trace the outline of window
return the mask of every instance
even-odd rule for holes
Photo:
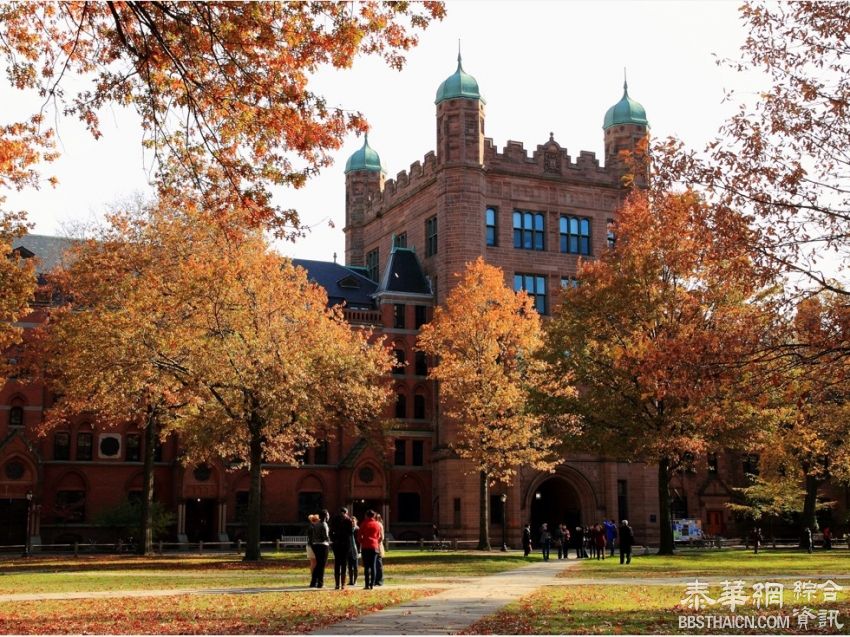
[[[398,394],[396,398],[395,413],[395,417],[402,419],[407,417],[406,396],[403,394]]]
[[[674,493],[670,503],[671,515],[672,519],[682,519],[688,517],[687,496],[683,496],[678,493]]]
[[[425,256],[428,257],[435,255],[438,247],[437,240],[438,233],[437,216],[429,217],[425,222],[426,245]]]
[[[743,463],[743,470],[745,474],[752,476],[757,476],[759,473],[758,462],[759,464],[759,456],[756,454],[748,454],[744,456]]]
[[[718,468],[717,453],[710,453],[707,460],[708,468],[708,474],[715,474],[718,472]]]
[[[141,458],[141,438],[139,434],[127,434],[126,439],[126,450],[125,459],[129,462],[138,462]]]
[[[298,492],[298,521],[306,523],[307,515],[314,513],[318,513],[323,507],[323,500],[321,492]]]
[[[617,496],[619,520],[629,519],[627,480],[617,480]]]
[[[395,443],[394,456],[394,464],[397,465],[402,466],[406,464],[406,441],[401,439],[396,439],[394,445]]]
[[[547,310],[546,285],[546,279],[544,276],[531,274],[523,274],[517,273],[514,277],[514,291],[524,290],[532,297],[536,311],[541,314],[546,314]]]
[[[461,498],[453,498],[453,526],[459,528],[461,525]]]
[[[415,329],[418,329],[427,322],[427,310],[426,306],[422,305],[415,305]]]
[[[67,432],[56,432],[54,435],[53,456],[54,460],[70,460],[70,434]]]
[[[313,452],[314,460],[313,464],[322,465],[328,464],[328,457],[329,445],[326,440],[321,442],[314,448]]]
[[[403,232],[394,236],[393,245],[394,248],[407,248],[407,233]]]
[[[421,394],[416,394],[414,397],[414,419],[425,419],[425,396]]]
[[[606,227],[607,247],[612,250],[616,244],[616,234],[614,228],[615,223],[613,219],[608,219],[606,223]]]
[[[427,360],[426,356],[424,352],[415,352],[415,374],[419,376],[427,376],[428,372]]]
[[[400,492],[398,495],[398,518],[399,522],[420,522],[420,494],[411,492]]]
[[[569,217],[563,215],[560,219],[560,252],[566,253],[586,255],[590,255],[590,222],[589,218]]]
[[[76,442],[76,460],[81,461],[88,461],[92,460],[93,438],[93,434],[90,432],[78,432]]]
[[[579,286],[579,282],[577,278],[573,277],[561,277],[560,284],[561,288],[576,288]]]
[[[377,248],[367,253],[366,258],[366,262],[367,276],[372,280],[377,282],[379,275],[379,250]]]
[[[23,427],[23,422],[24,412],[22,406],[14,406],[10,408],[9,417],[9,428],[12,429],[19,428]]]
[[[395,360],[392,370],[392,374],[397,375],[404,375],[406,365],[405,354],[404,350],[400,349],[393,349]]]
[[[405,318],[406,306],[403,304],[394,304],[393,312],[394,322],[394,327],[401,329],[405,328]]]
[[[55,506],[55,510],[57,517],[61,518],[63,522],[81,522],[85,520],[85,492],[76,490],[65,490],[56,492]]]
[[[485,211],[486,244],[488,246],[497,246],[497,213],[495,209],[489,206]]]
[[[544,250],[544,214],[538,213],[515,211],[513,215],[514,248],[533,250]]]
[[[412,465],[417,466],[422,466],[424,463],[424,442],[421,440],[413,440],[412,443]]]

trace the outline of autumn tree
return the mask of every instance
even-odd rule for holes
[[[747,377],[742,362],[755,347],[763,320],[759,306],[751,302],[760,285],[740,240],[747,232],[744,221],[730,212],[712,210],[693,192],[668,194],[633,191],[618,215],[615,247],[594,260],[580,263],[577,288],[565,290],[551,322],[547,323],[545,358],[558,375],[573,375],[580,393],[554,404],[553,409],[581,416],[586,446],[608,455],[657,465],[660,554],[673,552],[669,483],[673,472],[712,448],[728,447],[743,435],[757,413],[746,399],[739,400],[735,381]]]
[[[416,44],[419,32],[445,13],[441,2],[362,2],[100,2],[68,1],[49,3],[5,3],[0,8],[0,50],[11,86],[38,93],[33,109],[38,119],[50,104],[58,114],[78,117],[96,138],[100,136],[100,116],[113,105],[132,107],[141,119],[145,144],[156,162],[179,166],[200,197],[208,190],[210,169],[223,176],[228,196],[221,215],[238,208],[251,223],[262,223],[286,236],[299,232],[298,213],[272,202],[270,188],[281,185],[302,186],[307,178],[331,161],[330,152],[338,148],[347,132],[366,130],[363,116],[328,102],[310,88],[310,76],[323,66],[348,69],[359,54],[379,54],[395,69],[403,66],[404,52]],[[27,152],[36,152],[38,140],[17,136],[0,127],[0,171],[6,146],[17,139],[25,142]],[[39,131],[50,133],[48,122],[41,120]]]
[[[520,468],[528,466],[542,470],[549,470],[558,463],[561,434],[575,423],[569,415],[542,416],[531,410],[531,398],[535,391],[570,396],[574,391],[568,383],[569,374],[554,380],[546,364],[534,357],[542,345],[541,320],[530,297],[523,292],[516,293],[505,286],[503,271],[488,265],[480,258],[468,264],[458,283],[449,294],[445,306],[436,309],[432,322],[423,326],[416,346],[438,362],[429,372],[429,378],[439,381],[440,395],[445,415],[457,424],[457,434],[449,444],[459,457],[468,461],[480,477],[479,549],[490,550],[489,531],[489,487],[497,481],[509,485]]]

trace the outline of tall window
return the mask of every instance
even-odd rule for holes
[[[422,466],[424,459],[424,442],[421,440],[413,440],[412,443],[412,465],[417,466]]]
[[[437,253],[438,245],[437,241],[438,231],[437,216],[429,217],[425,222],[425,227],[426,245],[425,256],[428,257],[435,255]]]
[[[402,248],[407,248],[407,233],[403,232],[394,236],[394,240],[393,247]]]
[[[394,328],[405,328],[405,320],[406,306],[403,304],[394,304],[393,312],[394,322]]]
[[[489,206],[485,211],[486,244],[488,246],[497,246],[497,213],[495,209]]]
[[[424,352],[418,351],[415,355],[415,374],[419,376],[426,376],[428,373],[427,360],[426,356]]]
[[[78,432],[76,442],[76,460],[83,461],[88,461],[92,460],[93,438],[93,434],[90,432]]]
[[[70,436],[69,432],[56,432],[54,435],[53,456],[54,460],[70,460]]]
[[[396,439],[394,443],[394,465],[402,466],[406,464],[406,441],[402,439]]]
[[[744,456],[743,463],[743,470],[745,474],[753,476],[757,476],[759,473],[759,456],[756,454],[748,454]]]
[[[607,219],[606,228],[606,233],[607,245],[609,249],[613,249],[616,244],[616,234],[614,228],[614,223],[615,223],[613,219]]]
[[[85,491],[72,490],[57,491],[55,498],[55,513],[65,522],[81,522],[85,520]]]
[[[545,250],[544,239],[545,230],[544,225],[544,214],[538,213],[515,211],[513,217],[514,247],[519,249],[538,250]]]
[[[562,216],[560,219],[560,252],[585,255],[590,255],[590,222],[589,218],[579,217],[572,217]]]
[[[10,408],[9,417],[9,429],[19,428],[23,427],[23,420],[24,412],[22,406],[14,406]]]
[[[379,250],[377,248],[367,253],[366,258],[366,265],[368,277],[374,281],[378,281],[379,273]]]
[[[403,419],[407,417],[406,396],[400,393],[396,396],[395,415],[396,418]]]
[[[325,440],[319,443],[313,450],[314,454],[314,464],[328,464],[328,456],[329,446],[328,442]]]
[[[414,418],[419,420],[425,419],[425,396],[421,394],[416,394],[414,397]]]
[[[133,462],[138,462],[141,458],[141,438],[139,434],[128,434],[126,437],[126,461]]]
[[[321,492],[298,492],[298,521],[305,521],[308,514],[318,513],[323,507],[323,497]]]
[[[405,373],[406,362],[405,359],[405,354],[404,350],[400,349],[393,349],[395,360],[392,370],[393,375],[404,375]]]
[[[514,287],[515,291],[525,290],[532,298],[537,312],[541,314],[546,314],[547,310],[546,279],[544,276],[532,274],[525,274],[517,273],[514,277]]]
[[[415,305],[415,329],[418,329],[427,322],[426,306],[422,305]]]

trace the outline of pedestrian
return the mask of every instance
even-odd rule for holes
[[[375,519],[380,528],[380,540],[376,559],[375,578],[374,586],[383,586],[384,582],[383,560],[385,552],[385,536],[382,515],[376,512]]]
[[[614,555],[614,548],[617,532],[616,526],[613,520],[607,519],[604,524],[607,544],[610,552],[610,556],[613,557]]]
[[[358,560],[360,556],[360,548],[357,539],[357,534],[359,530],[358,521],[355,516],[351,516],[352,522],[352,526],[351,545],[348,558],[348,565],[349,585],[353,586],[356,584],[358,576]]]
[[[358,538],[361,548],[365,584],[364,589],[369,590],[373,589],[375,582],[375,575],[378,550],[382,534],[382,527],[375,519],[375,512],[370,509],[366,511],[365,519],[359,527]]]
[[[823,530],[823,546],[826,551],[832,549],[832,533],[830,527],[825,527]]]
[[[632,552],[632,548],[634,541],[634,536],[632,528],[629,525],[628,520],[623,519],[619,528],[619,537],[618,539],[620,555],[620,564],[630,564]]]
[[[544,522],[540,529],[540,544],[544,561],[548,561],[551,547],[551,535],[548,527],[548,523]]]
[[[607,540],[605,531],[602,525],[596,525],[596,537],[597,555],[596,559],[599,560],[600,559],[605,560],[605,549]]]
[[[759,526],[755,526],[752,531],[750,538],[753,544],[755,554],[758,554],[761,544],[763,540],[762,532]]]
[[[557,559],[563,559],[564,554],[563,537],[563,529],[562,525],[556,525],[554,529],[553,536],[553,543],[557,550]]]
[[[308,538],[306,546],[306,552],[309,562],[311,578],[316,565],[316,557]],[[307,516],[308,526],[306,534],[309,539],[310,530],[310,526],[318,522],[319,518],[318,514],[310,514]]]
[[[574,543],[576,550],[576,555],[577,559],[582,559],[583,555],[583,548],[584,540],[583,531],[582,527],[578,526],[575,529],[574,539]]]
[[[342,507],[339,511],[331,520],[329,526],[329,535],[334,557],[334,577],[336,590],[345,590],[346,575],[351,547],[351,539],[353,535],[353,524],[346,507]]]
[[[810,527],[805,527],[803,534],[803,544],[808,553],[813,553],[813,538],[812,531]]]
[[[564,559],[568,559],[568,552],[571,541],[571,536],[570,531],[566,524],[562,524],[563,532]]]
[[[328,522],[329,516],[329,512],[323,508],[318,517],[318,521],[311,525],[308,529],[308,541],[314,552],[316,559],[316,564],[313,570],[310,587],[315,588],[323,588],[324,571],[326,566],[330,542]]]
[[[531,524],[527,522],[523,529],[522,536],[522,545],[524,553],[524,557],[528,557],[532,549],[531,532]]]

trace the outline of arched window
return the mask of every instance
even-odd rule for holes
[[[405,350],[396,347],[393,351],[395,361],[394,362],[392,370],[392,374],[397,375],[405,375],[406,359]]]
[[[407,418],[407,412],[406,397],[403,393],[399,393],[396,398],[395,413],[395,418]]]
[[[23,408],[20,406],[14,406],[10,408],[9,417],[9,428],[22,428],[24,423],[23,417],[24,415]]]
[[[590,255],[590,219],[583,217],[580,218],[576,217],[562,216],[559,221],[560,243],[560,252],[565,253],[586,255]]]
[[[415,353],[415,374],[419,376],[427,376],[428,372],[426,353],[420,351]]]

